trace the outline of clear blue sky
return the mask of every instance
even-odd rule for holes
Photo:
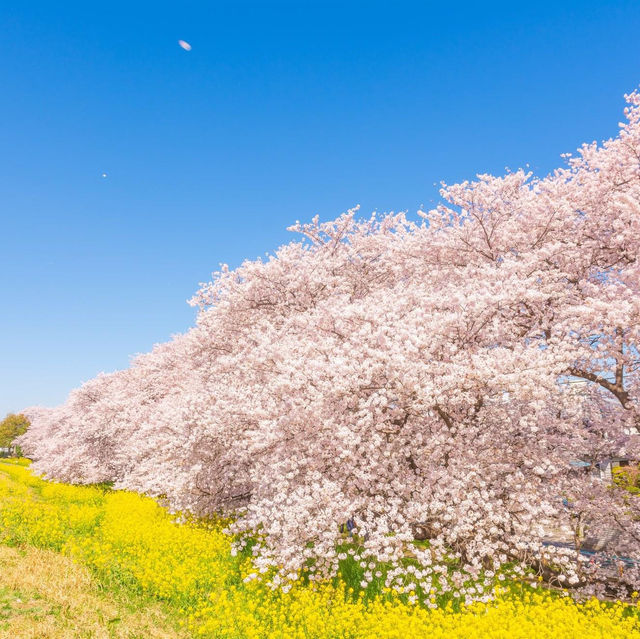
[[[363,211],[414,210],[438,197],[433,182],[465,180],[480,172],[499,173],[528,164],[543,175],[560,162],[559,154],[586,142],[615,135],[623,106],[622,95],[640,84],[640,1],[600,2],[338,2],[45,2],[3,1],[0,5],[0,177],[2,249],[0,253],[0,415],[34,404],[59,404],[71,389],[99,372],[125,367],[131,355],[190,327],[195,314],[185,301],[222,261],[234,266],[289,241],[286,225],[318,214],[326,220],[359,203]],[[179,38],[192,43],[190,53],[177,46]]]

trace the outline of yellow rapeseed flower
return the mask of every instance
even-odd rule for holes
[[[495,599],[487,604],[477,603],[455,609],[451,602],[440,608],[406,604],[402,598],[387,590],[379,598],[368,599],[361,590],[354,598],[343,583],[306,584],[299,578],[287,593],[272,590],[259,580],[243,581],[253,570],[248,557],[231,557],[231,539],[222,532],[225,522],[216,521],[179,523],[154,500],[132,493],[48,482],[33,476],[25,466],[2,462],[0,466],[0,541],[58,550],[89,566],[106,585],[134,589],[166,603],[194,636],[228,639],[373,639],[405,639],[428,637],[432,639],[482,639],[495,638],[524,639],[568,639],[606,636],[611,639],[640,639],[640,613],[636,607],[593,600],[580,604],[543,590],[497,586],[494,590]],[[432,590],[430,600],[436,602],[436,593]]]

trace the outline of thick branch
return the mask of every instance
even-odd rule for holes
[[[623,389],[621,376],[618,384],[618,377],[616,374],[616,383],[613,383],[606,379],[590,371],[586,371],[575,367],[569,367],[568,372],[573,376],[582,378],[595,383],[612,393],[619,401],[623,408],[628,409],[630,408],[629,401],[629,393]]]

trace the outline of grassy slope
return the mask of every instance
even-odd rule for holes
[[[30,547],[18,548],[0,546],[0,639],[45,639],[91,638],[100,639],[169,639],[185,636],[175,630],[174,625],[157,605],[140,607],[140,603],[129,597],[126,601],[100,588],[87,568],[75,563],[69,558],[54,552]]]

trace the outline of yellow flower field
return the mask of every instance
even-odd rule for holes
[[[505,588],[491,604],[475,604],[456,613],[450,606],[433,610],[403,602],[390,596],[368,599],[362,594],[354,597],[345,583],[315,586],[299,584],[286,593],[274,592],[258,581],[244,582],[244,577],[251,571],[246,559],[230,555],[230,539],[221,532],[221,525],[199,522],[178,523],[152,499],[130,493],[47,482],[33,476],[26,465],[4,461],[0,463],[0,541],[4,544],[48,549],[69,556],[90,569],[98,583],[109,592],[127,592],[163,609],[179,620],[189,635],[214,638],[351,639],[427,637],[431,638],[573,638],[577,637],[640,638],[640,617],[637,607],[594,601],[578,605],[570,598],[522,587]]]

